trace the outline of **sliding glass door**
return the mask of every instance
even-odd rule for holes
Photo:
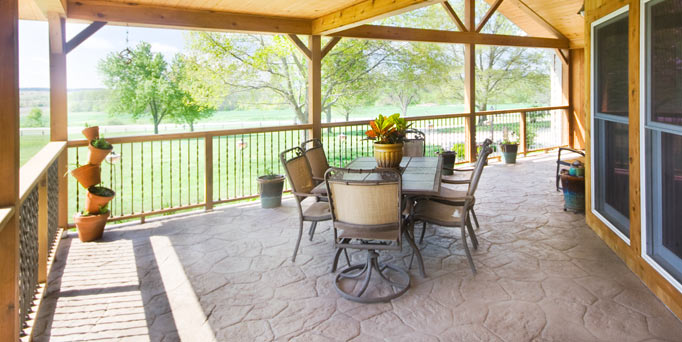
[[[646,214],[647,254],[679,281],[682,280],[682,0],[657,0],[646,3],[645,10],[645,126],[645,140]]]

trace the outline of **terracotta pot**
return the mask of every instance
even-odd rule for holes
[[[89,164],[93,164],[100,165],[102,162],[106,157],[113,150],[113,146],[109,149],[100,149],[95,147],[90,144],[88,147],[89,150],[88,161]]]
[[[86,210],[91,213],[95,212],[99,212],[100,208],[105,206],[114,198],[115,194],[113,190],[106,188],[104,189],[110,190],[112,194],[111,196],[103,196],[97,195],[91,192],[92,187],[88,189],[85,205]]]
[[[374,156],[378,167],[383,168],[395,168],[399,167],[403,154],[403,143],[389,144],[384,144],[374,143]]]
[[[110,212],[106,212],[108,213],[97,215],[83,216],[79,214],[74,215],[74,221],[78,231],[79,239],[83,242],[87,242],[97,240],[102,237],[104,228],[106,224],[107,219],[109,218]]]
[[[82,133],[88,141],[91,141],[99,137],[99,126],[94,126],[92,127],[88,127],[83,130],[82,129]]]
[[[71,175],[86,189],[101,182],[101,178],[100,176],[101,170],[99,165],[86,164],[82,166],[71,171]]]

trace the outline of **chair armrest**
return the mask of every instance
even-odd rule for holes
[[[297,196],[302,197],[325,197],[323,196],[310,193],[306,193],[296,192],[292,191],[291,193]]]
[[[322,177],[317,177],[313,176],[313,180],[320,181],[324,181],[324,178]]]
[[[470,184],[471,181],[469,179],[465,180],[453,180],[441,179],[441,183],[452,184]]]
[[[575,149],[567,147],[560,147],[559,150],[559,158],[560,156],[562,151],[568,151],[579,154],[583,156],[585,156],[585,152],[580,150]]]

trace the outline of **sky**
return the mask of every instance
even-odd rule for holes
[[[169,29],[159,29],[106,25],[67,55],[67,89],[90,88],[103,88],[104,84],[97,70],[98,61],[106,57],[109,53],[123,51],[126,47],[126,31],[128,31],[128,46],[132,48],[140,41],[146,41],[150,43],[153,51],[162,53],[168,61],[172,60],[173,54],[183,51],[186,31]],[[19,25],[19,68],[20,88],[49,88],[49,60],[48,27],[46,21],[30,21],[20,20]],[[67,41],[88,25],[86,24],[66,23],[66,37]]]

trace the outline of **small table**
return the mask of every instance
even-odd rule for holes
[[[442,157],[403,157],[400,165],[400,169],[402,176],[402,190],[403,194],[408,196],[427,195],[438,195],[440,188],[440,184],[442,168]],[[349,163],[345,168],[354,169],[375,169],[377,166],[376,160],[372,157],[360,157]],[[311,191],[314,195],[326,195],[326,188],[323,182]]]

